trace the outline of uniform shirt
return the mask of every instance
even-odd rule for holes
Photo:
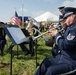
[[[0,28],[0,48],[1,50],[2,46],[6,44],[6,37],[5,39],[6,35],[6,34],[3,28]]]
[[[68,27],[67,28],[64,34],[63,35],[62,37],[61,34],[58,33],[55,37],[56,44],[58,44],[59,49],[62,50],[62,54],[60,62],[64,63],[62,62],[66,63],[73,64],[76,66],[76,21],[74,24]]]

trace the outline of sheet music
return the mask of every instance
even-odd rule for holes
[[[7,27],[7,29],[16,43],[19,44],[25,41],[27,41],[27,39],[25,35],[23,33],[20,28],[11,27]]]

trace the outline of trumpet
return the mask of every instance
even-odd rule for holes
[[[48,40],[47,37],[46,39],[44,35],[50,32],[49,31],[49,30],[43,33],[42,33],[37,29],[33,28],[34,30],[40,33],[40,35],[36,36],[37,37],[32,36],[32,39],[35,40],[39,38],[39,37],[43,37],[43,38],[46,42]],[[59,31],[60,32],[64,30],[62,27],[61,30],[59,26],[62,26],[60,25],[54,25],[54,27],[50,30],[58,29]],[[49,35],[49,37],[50,37],[50,36]]]
[[[43,35],[44,35],[50,31],[47,31],[37,36],[36,37],[32,36],[32,39],[35,40],[42,36],[43,38],[44,39],[45,39]]]
[[[39,32],[41,31],[35,28],[31,28],[36,32],[34,33],[38,32],[40,35],[34,37],[33,35],[32,38],[34,40],[35,40],[40,37],[42,37],[45,41],[49,40],[47,38],[46,39],[44,35],[48,33],[50,31],[47,31],[43,33]]]

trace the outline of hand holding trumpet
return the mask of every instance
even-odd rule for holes
[[[49,34],[52,36],[57,36],[55,35],[59,32],[58,31],[57,29],[52,29],[54,30],[49,29]]]
[[[50,24],[49,29],[48,31],[49,35],[54,36],[56,36],[57,32],[58,34],[58,29],[56,28],[52,25],[51,26]]]

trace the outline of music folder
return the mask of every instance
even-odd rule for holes
[[[27,41],[27,38],[26,37],[20,28],[16,25],[6,25],[5,24],[4,29],[6,33],[9,37],[14,45],[16,45]]]

